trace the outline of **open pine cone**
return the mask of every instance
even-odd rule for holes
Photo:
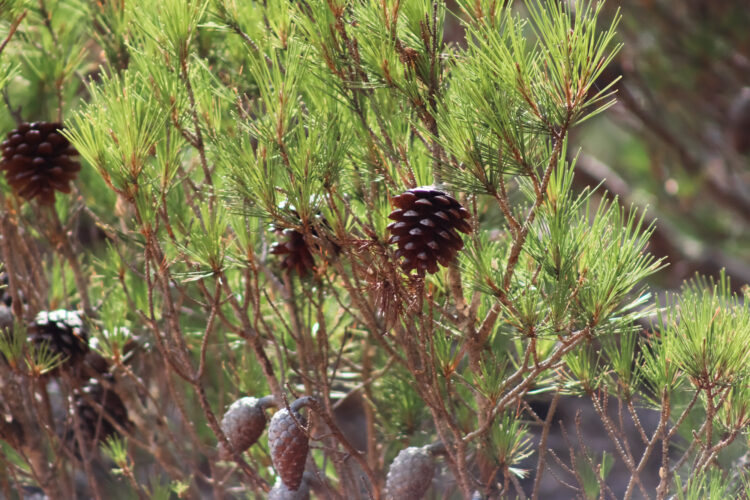
[[[110,436],[119,434],[117,429],[112,420],[125,430],[130,430],[134,424],[129,420],[127,408],[115,391],[105,388],[97,379],[90,379],[88,383],[80,389],[75,398],[75,407],[80,428],[84,439],[89,442],[106,440]],[[104,377],[114,384],[114,378],[110,375]],[[100,406],[104,413],[103,415],[96,405]]]
[[[281,268],[296,271],[299,276],[304,276],[314,269],[315,264],[313,256],[302,233],[294,229],[285,229],[282,234],[287,238],[284,242],[275,243],[271,248],[270,253],[277,255],[285,255],[281,263]]]
[[[319,248],[311,248],[308,240],[302,232],[292,228],[282,229],[277,227],[276,232],[284,236],[284,240],[273,244],[270,253],[284,257],[281,263],[282,269],[296,272],[302,278],[315,269],[315,260],[313,252],[317,252]],[[314,241],[319,241],[324,252],[323,257],[327,259],[337,256],[341,247],[329,240],[323,242],[316,228],[311,226],[309,236]],[[316,217],[319,223],[328,228],[331,228],[319,212]],[[292,214],[301,222],[300,218],[296,210],[291,210]],[[326,254],[329,248],[333,254]]]
[[[4,304],[5,306],[10,307],[12,303],[12,298],[8,288],[9,282],[8,275],[4,272],[0,272],[0,303]]]
[[[88,335],[84,327],[83,322],[78,312],[65,310],[41,311],[32,323],[28,326],[27,335],[30,341],[37,347],[44,345],[53,353],[59,354],[63,357],[62,367],[80,367],[90,349],[88,342]]]
[[[468,234],[473,230],[467,220],[471,216],[455,198],[440,190],[429,187],[417,187],[393,198],[393,204],[397,207],[388,217],[396,222],[387,225],[391,235],[388,243],[396,243],[398,247],[396,256],[403,259],[400,266],[407,272],[416,269],[420,275],[424,275],[425,271],[432,274],[438,272],[438,262],[443,266],[449,266],[463,246],[463,241],[456,231]]]
[[[2,159],[0,159],[0,170],[4,171],[8,182],[16,194],[28,200],[39,198],[43,204],[54,204],[56,191],[70,193],[70,183],[76,176],[81,167],[79,163],[72,158],[79,154],[61,133],[62,125],[58,123],[35,122],[22,124],[8,134],[7,139],[0,144],[2,151]]]

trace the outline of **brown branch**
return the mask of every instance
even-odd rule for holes
[[[24,10],[11,24],[7,35],[0,45],[0,56],[15,33],[20,24],[27,14],[27,10]]]

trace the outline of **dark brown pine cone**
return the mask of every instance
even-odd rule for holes
[[[432,454],[426,448],[410,447],[400,451],[392,463],[387,474],[386,485],[386,500],[400,500],[404,499],[417,500],[421,499],[431,484],[435,471],[435,462]]]
[[[231,404],[221,421],[221,427],[230,442],[237,452],[242,453],[256,442],[265,429],[266,423],[266,417],[260,400],[253,397],[244,397]],[[220,457],[225,460],[231,458],[231,453],[225,449],[222,442],[219,447]]]
[[[12,303],[12,298],[9,289],[8,290],[9,281],[7,273],[3,272],[0,272],[0,304],[4,304],[5,306],[10,307]]]
[[[393,204],[397,207],[388,217],[395,221],[387,226],[392,235],[388,242],[398,244],[396,256],[402,259],[401,266],[407,272],[416,269],[421,276],[426,272],[433,273],[438,272],[438,263],[447,267],[455,259],[457,252],[463,248],[463,241],[456,231],[469,234],[472,229],[467,220],[471,215],[453,197],[442,191],[431,187],[417,187],[393,198]]]
[[[4,171],[8,182],[16,194],[28,200],[38,197],[43,204],[54,204],[55,191],[70,193],[70,183],[76,176],[81,167],[79,163],[72,158],[79,154],[61,133],[62,125],[58,123],[35,122],[22,124],[8,134],[7,138],[0,146],[2,150],[2,158],[0,162],[0,170]]]
[[[281,268],[296,271],[299,276],[304,276],[314,269],[315,264],[313,256],[302,233],[294,229],[287,229],[282,232],[286,239],[284,242],[275,243],[271,248],[270,253],[277,255],[287,255],[282,259]]]
[[[283,408],[274,414],[269,425],[268,438],[272,462],[282,481],[287,488],[293,491],[300,489],[304,472],[306,459],[309,447],[308,437],[303,429],[298,427],[295,419],[304,425],[304,419],[296,411],[293,418],[287,409]]]
[[[0,272],[0,335],[4,336],[8,334],[9,331],[12,336],[13,322],[13,315],[11,310],[12,298],[9,292],[8,287],[9,282],[7,273],[3,272]],[[5,356],[0,352],[0,360],[6,361]],[[2,424],[1,417],[0,418],[0,426]]]
[[[83,387],[78,390],[75,399],[75,409],[79,428],[82,432],[82,437],[86,442],[103,441],[111,436],[119,434],[116,427],[107,417],[126,430],[132,429],[133,424],[129,419],[127,410],[123,402],[116,392],[103,386],[97,379],[90,379]],[[113,375],[105,375],[105,379],[114,384]],[[97,407],[97,403],[104,412],[104,416]]]
[[[63,359],[62,367],[76,367],[80,365],[89,351],[88,336],[79,313],[75,311],[56,310],[48,312],[44,311],[39,313],[33,323],[28,326],[27,335],[30,341],[37,347],[45,344],[52,353],[59,353]]]
[[[744,87],[732,103],[729,116],[729,134],[731,144],[738,153],[743,154],[750,152],[750,87]]]
[[[4,441],[10,444],[13,448],[18,449],[24,445],[25,441],[24,430],[20,423],[11,415],[4,415],[0,414],[0,440]]]

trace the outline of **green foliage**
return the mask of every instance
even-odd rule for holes
[[[750,311],[748,304],[731,292],[729,280],[722,274],[717,282],[699,278],[687,284],[680,296],[679,303],[674,303],[668,310],[666,322],[666,330],[661,334],[674,336],[675,340],[668,354],[686,374],[697,389],[712,390],[741,383],[748,376],[748,351],[744,348],[750,341]]]
[[[519,477],[525,477],[527,472],[517,467],[521,462],[532,454],[532,443],[528,430],[517,416],[507,413],[499,419],[498,423],[492,430],[488,447],[486,451],[493,460],[497,461],[497,465],[503,467],[509,467],[510,472]]]
[[[487,497],[524,493],[519,477],[539,484],[548,449],[535,447],[539,435],[555,432],[555,405],[576,397],[590,398],[617,453],[577,446],[555,457],[586,497],[603,496],[615,460],[624,460],[632,476],[627,497],[644,485],[623,428],[627,411],[649,453],[671,459],[677,435],[694,436],[662,486],[671,493],[715,491],[713,471],[732,454],[726,449],[748,424],[747,345],[750,340],[750,312],[722,275],[717,283],[696,280],[660,308],[647,283],[665,264],[646,250],[654,228],[641,210],[620,207],[621,200],[573,185],[579,159],[571,151],[570,129],[609,107],[612,86],[595,83],[621,47],[614,39],[619,13],[607,14],[602,2],[542,0],[507,2],[459,0],[457,17],[443,1],[304,1],[171,0],[148,4],[120,1],[49,0],[5,11],[28,16],[0,59],[0,89],[9,104],[0,121],[10,131],[13,120],[60,119],[84,166],[72,196],[59,196],[60,227],[0,183],[1,243],[31,250],[0,253],[29,300],[18,308],[25,316],[52,305],[83,309],[91,326],[92,365],[49,387],[42,380],[64,361],[44,349],[29,349],[20,323],[16,335],[0,337],[1,369],[38,378],[21,397],[51,406],[50,387],[72,402],[83,381],[94,375],[123,400],[135,428],[120,422],[117,436],[81,460],[46,433],[32,432],[36,449],[49,450],[56,462],[30,455],[35,477],[59,477],[62,489],[82,466],[106,469],[97,452],[103,452],[136,494],[146,495],[134,478],[153,477],[149,496],[199,498],[210,482],[213,495],[265,495],[276,477],[264,438],[239,459],[226,457],[221,411],[242,395],[274,399],[262,411],[306,404],[316,485],[333,496],[355,498],[365,490],[377,498],[391,458],[405,445],[434,444],[452,489],[445,497],[470,496],[477,487]],[[459,262],[442,262],[436,274],[405,275],[389,237],[393,198],[420,185],[448,191],[463,208],[427,207],[445,222],[466,215],[473,232],[464,238]],[[440,248],[452,235],[422,216],[412,244]],[[527,402],[555,393],[549,416],[526,421]],[[637,416],[644,405],[659,412],[660,427],[644,429]],[[85,219],[101,233],[91,245],[73,231]],[[445,44],[450,23],[458,21],[466,44]],[[44,410],[45,430],[61,427],[54,412]],[[617,422],[608,415],[607,397],[620,400]],[[695,470],[672,489],[670,475]],[[0,402],[0,418],[21,412]],[[24,430],[35,431],[40,424],[25,416]],[[654,313],[652,332],[641,331]]]
[[[128,459],[127,450],[127,443],[124,441],[116,437],[111,437],[106,440],[102,446],[102,449],[109,458],[121,467],[124,465],[127,466]]]
[[[598,498],[604,494],[602,486],[611,472],[614,462],[611,454],[604,452],[599,460],[596,456],[591,457],[584,454],[578,458],[577,462],[578,466],[577,471],[583,481],[584,486],[585,498],[590,499]]]
[[[98,170],[108,184],[128,198],[135,198],[139,193],[140,177],[165,127],[168,110],[156,105],[156,99],[144,76],[132,70],[128,70],[119,75],[101,74],[101,83],[89,88],[91,94],[90,103],[73,117],[68,136],[83,158]],[[147,169],[144,189],[148,189],[155,176]]]
[[[426,409],[421,399],[409,380],[401,373],[395,373],[388,377],[384,378],[380,390],[384,401],[389,403],[383,407],[384,423],[389,432],[400,437],[408,437],[419,431],[424,421],[428,417]]]
[[[737,490],[734,485],[728,482],[724,474],[720,470],[713,469],[706,472],[696,474],[690,477],[683,488],[679,475],[675,476],[677,488],[677,498],[680,500],[717,500],[729,498],[736,498],[744,492],[742,490]],[[744,493],[748,491],[745,488]]]

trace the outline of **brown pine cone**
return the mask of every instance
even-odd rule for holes
[[[309,446],[308,437],[304,430],[298,427],[295,419],[304,425],[304,420],[299,413],[295,412],[294,419],[287,409],[283,408],[274,414],[269,425],[268,438],[272,462],[284,485],[292,491],[297,491],[301,485]]]
[[[456,231],[468,234],[473,230],[467,220],[471,215],[452,196],[440,190],[429,187],[417,187],[393,198],[393,204],[397,207],[388,217],[395,221],[387,226],[392,235],[388,242],[398,244],[396,256],[402,259],[401,266],[407,273],[415,268],[422,277],[425,272],[434,273],[438,272],[438,263],[444,266],[449,266],[456,256],[457,252],[463,248],[463,241]]]
[[[285,242],[276,243],[271,247],[270,252],[276,255],[287,255],[283,259],[281,263],[282,268],[296,271],[299,276],[304,276],[314,269],[315,264],[313,256],[302,233],[294,229],[285,229],[282,234],[287,238]]]
[[[83,322],[78,312],[65,310],[56,310],[48,312],[44,311],[39,313],[32,324],[28,325],[27,334],[30,341],[36,346],[46,345],[51,352],[60,354],[63,358],[62,367],[75,367],[81,364],[89,350],[88,335],[84,328]]]
[[[16,194],[28,200],[38,197],[43,204],[54,204],[55,191],[70,193],[70,182],[75,179],[80,168],[80,164],[72,158],[79,154],[61,133],[62,125],[58,123],[35,122],[22,124],[8,134],[7,138],[0,146],[2,150],[2,158],[0,162],[0,170],[4,170],[8,183]]]
[[[231,404],[221,421],[222,430],[236,451],[242,453],[256,442],[265,429],[266,423],[266,417],[259,399],[252,397],[244,397]],[[231,458],[231,452],[224,447],[222,442],[219,447],[220,458],[227,460]]]
[[[131,430],[133,425],[128,416],[128,412],[123,402],[116,392],[103,386],[97,379],[90,379],[87,384],[77,391],[75,398],[75,407],[78,424],[84,438],[87,442],[102,441],[113,435],[119,435],[117,429],[109,419],[115,422],[125,430]],[[105,375],[105,379],[114,384],[113,375]],[[98,404],[104,412],[103,416],[100,410],[93,403]]]
[[[435,472],[435,462],[431,453],[424,448],[409,447],[399,452],[393,461],[388,472],[386,482],[386,500],[418,500],[422,498],[430,486]]]

